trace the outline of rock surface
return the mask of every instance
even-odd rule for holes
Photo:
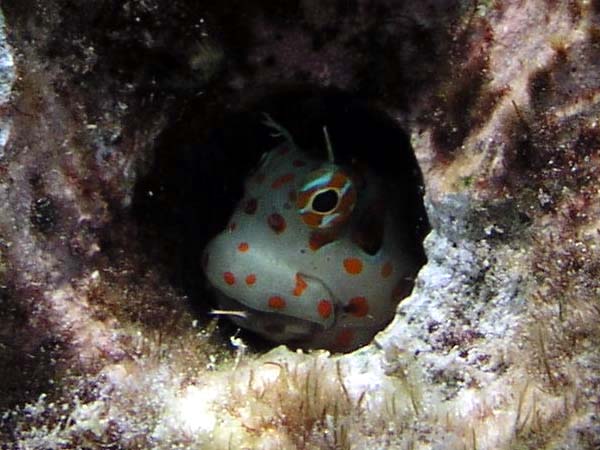
[[[10,100],[10,96],[16,75],[14,63],[12,55],[12,50],[7,42],[5,28],[5,23],[3,15],[0,15],[0,107],[5,107]],[[0,123],[0,158],[4,157],[4,148],[10,132],[10,118],[2,116]]]
[[[148,0],[89,2],[84,9],[62,0],[42,2],[10,0],[0,6],[0,338],[0,440],[19,448],[277,448],[592,449],[600,446],[600,354],[600,222],[600,130],[600,4],[596,1],[519,1],[325,2],[306,0],[296,3],[206,6]],[[427,261],[418,276],[413,293],[400,303],[395,320],[368,346],[349,355],[307,354],[250,344],[206,316],[206,307],[188,295],[190,282],[181,282],[200,262],[179,257],[183,248],[200,246],[219,225],[238,193],[240,180],[259,155],[249,142],[256,138],[253,128],[242,124],[258,106],[275,105],[289,86],[308,85],[320,107],[328,104],[320,89],[337,88],[358,101],[372,104],[408,131],[424,177],[425,205],[432,230],[424,241]],[[198,211],[192,241],[182,241],[179,223],[194,207]],[[189,196],[179,178],[191,161],[200,187]],[[303,106],[285,101],[278,107],[284,121]],[[181,158],[184,140],[203,142]],[[243,136],[224,152],[231,129]]]

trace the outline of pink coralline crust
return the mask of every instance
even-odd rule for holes
[[[92,69],[68,63],[63,59],[43,56],[58,30],[50,12],[57,12],[56,4],[46,4],[36,28],[38,47],[27,42],[27,26],[21,23],[18,14],[10,15],[14,8],[7,8],[11,42],[17,50],[14,54],[19,77],[15,85],[11,104],[3,107],[1,114],[8,114],[12,122],[9,139],[2,153],[0,176],[1,214],[0,224],[3,297],[2,320],[4,330],[14,330],[2,335],[10,350],[2,354],[2,374],[11,395],[3,395],[2,408],[25,400],[19,396],[38,395],[56,373],[67,371],[94,372],[104,364],[131,357],[133,351],[129,332],[123,332],[124,321],[140,317],[144,312],[115,314],[126,293],[122,280],[107,284],[107,272],[120,271],[108,261],[112,258],[106,247],[111,235],[105,228],[131,203],[132,191],[138,172],[151,160],[144,150],[160,130],[162,114],[150,117],[134,106],[144,101],[133,96],[131,89],[109,92],[108,86],[99,84],[92,90],[78,77]],[[22,390],[12,388],[15,366],[23,369]],[[54,42],[56,46],[72,44],[69,39]],[[171,294],[157,292],[160,303]],[[21,352],[35,356],[22,362]],[[131,132],[122,132],[126,122],[132,125]],[[86,51],[94,53],[94,49],[88,41]],[[127,108],[136,111],[135,117],[130,116]],[[124,238],[123,227],[117,234]],[[62,62],[70,69],[63,71]]]
[[[520,342],[519,360],[555,398],[572,388],[581,393],[596,389],[597,351],[590,351],[583,341],[598,342],[599,236],[600,193],[597,180],[600,173],[600,65],[598,39],[599,10],[597,2],[514,2],[497,2],[484,14],[477,14],[460,24],[450,55],[446,80],[414,106],[412,140],[424,173],[431,220],[436,233],[448,239],[467,255],[485,254],[481,276],[494,278],[502,261],[513,266],[522,294],[516,296],[501,317],[511,317],[497,342],[492,335],[502,328],[500,317],[492,328],[484,326],[486,314],[499,314],[497,291],[486,292],[486,304],[471,303],[469,290],[457,293],[452,281],[446,285],[456,296],[445,297],[440,285],[401,306],[405,314],[418,321],[424,317],[437,318],[420,346],[449,351],[443,346],[456,344],[458,359],[476,355],[476,359],[452,370],[436,369],[436,362],[430,362],[435,383],[448,387],[468,382],[467,367],[485,367],[494,353],[480,350]],[[573,445],[568,415],[555,410],[551,428],[553,437],[563,433],[575,448],[593,445],[583,441]],[[521,440],[532,448],[553,440],[541,430],[534,430]],[[599,398],[594,393],[587,402],[572,404],[571,410],[585,415]],[[432,261],[423,271],[436,270],[437,248],[433,237],[428,255]],[[417,342],[402,336],[400,323],[397,333],[389,332],[390,338],[420,348]],[[501,256],[507,249],[500,242],[518,249],[525,258]],[[459,339],[462,329],[479,338],[473,341]],[[507,367],[491,369],[502,380],[498,371],[513,370],[520,365],[512,363]],[[464,268],[455,256],[456,276],[462,276]],[[525,300],[526,310],[518,312],[520,299]],[[576,426],[597,430],[597,423]],[[436,280],[423,275],[424,286]],[[428,359],[428,351],[421,351],[420,358]],[[483,250],[494,241],[494,251]],[[476,310],[478,319],[473,323],[472,311]],[[501,283],[496,289],[502,289],[511,283]],[[449,388],[449,396],[461,391]],[[482,286],[477,282],[465,286]]]
[[[433,96],[416,105],[417,121],[423,132],[427,131],[433,154],[423,155],[424,169],[433,171],[430,179],[444,180],[429,185],[429,193],[434,197],[463,184],[463,180],[476,187],[479,198],[502,195],[518,195],[522,189],[547,190],[556,198],[566,182],[573,190],[590,188],[591,166],[583,161],[592,156],[597,145],[597,131],[593,120],[600,93],[597,48],[594,37],[597,27],[592,6],[576,2],[505,2],[481,18],[477,16],[460,25],[448,67],[447,78]]]
[[[311,47],[311,37],[296,24],[283,30],[274,30],[259,19],[253,27],[258,32],[256,37],[259,43],[254,54],[249,55],[248,62],[253,65],[266,67],[261,70],[261,79],[266,82],[279,83],[283,80],[291,80],[304,81],[301,79],[310,77],[312,82],[322,86],[331,86],[334,82],[337,87],[347,89],[352,81],[353,74],[351,68],[355,58],[351,51],[340,52],[338,46],[326,47],[317,52]],[[269,70],[269,63],[276,64],[275,68]],[[276,61],[274,55],[278,55]]]
[[[238,60],[226,79],[234,89],[256,89],[240,101],[249,102],[282,85],[305,83],[320,87],[331,87],[341,89],[387,103],[393,108],[411,108],[410,104],[434,82],[439,80],[440,63],[435,57],[445,60],[451,24],[463,10],[456,1],[434,1],[406,3],[389,1],[373,2],[368,1],[340,2],[325,5],[320,2],[304,1],[296,8],[292,7],[283,14],[265,9],[247,21],[253,40],[242,60]]]
[[[14,102],[13,132],[5,150],[5,168],[4,203],[5,214],[2,226],[2,235],[11,245],[3,252],[10,268],[10,284],[14,295],[22,299],[32,313],[30,328],[32,341],[48,339],[48,333],[58,340],[64,339],[76,345],[71,351],[87,361],[94,361],[86,356],[89,351],[95,355],[108,352],[119,353],[118,345],[112,337],[111,324],[94,323],[93,308],[87,302],[85,289],[74,289],[73,282],[88,277],[100,261],[99,256],[103,250],[100,232],[113,218],[112,210],[118,205],[127,204],[134,173],[135,159],[125,153],[133,146],[111,147],[109,156],[96,158],[93,153],[101,140],[89,135],[83,138],[86,122],[85,117],[75,120],[70,109],[78,103],[73,92],[71,98],[76,104],[68,104],[49,88],[51,77],[38,73],[22,59],[18,61],[25,69],[19,87],[21,94]],[[85,335],[91,331],[96,334],[94,338]]]

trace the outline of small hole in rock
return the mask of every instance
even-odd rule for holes
[[[221,294],[234,297],[240,314],[220,320],[220,329],[225,339],[235,334],[239,325],[251,322],[246,328],[257,332],[242,330],[241,337],[259,351],[279,344],[269,341],[269,296],[278,295],[283,301],[278,302],[278,338],[290,338],[289,346],[320,347],[306,333],[319,329],[326,347],[335,351],[347,351],[369,342],[372,336],[391,321],[397,300],[393,302],[394,293],[410,291],[412,281],[425,261],[422,242],[429,228],[422,200],[423,185],[420,171],[406,134],[389,116],[348,93],[308,86],[272,88],[270,94],[254,100],[238,110],[229,113],[217,108],[204,127],[197,116],[208,111],[190,108],[164,132],[158,143],[153,168],[136,186],[134,211],[149,258],[168,273],[171,282],[188,295],[199,319],[209,321],[211,309],[225,309],[226,302],[218,302]],[[337,165],[356,175],[357,191],[356,214],[379,214],[386,229],[373,245],[362,246],[352,239],[353,219],[330,231],[327,239],[340,240],[339,245],[310,249],[310,230],[303,231],[296,207],[278,209],[279,198],[289,203],[289,190],[297,189],[302,177],[317,165],[327,162],[327,149],[323,131],[324,126],[328,131]],[[203,251],[211,239],[231,225],[236,208],[243,207],[244,187],[248,177],[259,174],[251,195],[257,198],[257,212],[251,216],[245,215],[224,233],[235,250],[243,240],[246,251],[231,254],[231,262],[224,251],[209,248],[208,281],[202,268]],[[275,130],[266,126],[264,112],[287,131],[310,164],[297,165],[299,155],[283,156],[278,163],[273,156],[267,171],[255,171],[261,156],[285,142],[282,138],[274,138]],[[274,234],[262,220],[274,212],[286,219],[284,232]],[[236,283],[220,286],[223,274],[210,278],[211,271],[220,272],[226,269],[235,276]],[[251,269],[256,283],[247,286],[243,281]],[[333,252],[338,247],[345,248],[346,256]],[[387,285],[384,295],[373,286]],[[396,255],[390,246],[401,248],[401,255]],[[296,276],[300,273],[307,275],[301,283]],[[384,308],[378,307],[383,298],[388,302]],[[360,320],[371,325],[360,329]],[[356,286],[356,292],[347,291],[350,285]],[[383,308],[388,316],[378,313]],[[401,282],[408,286],[392,286]],[[349,309],[348,304],[361,306]]]

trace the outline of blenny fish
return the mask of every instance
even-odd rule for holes
[[[285,140],[282,145],[264,154],[256,170],[245,182],[245,193],[224,230],[209,242],[203,254],[203,268],[209,283],[217,289],[219,307],[213,314],[228,317],[240,327],[250,330],[274,342],[285,343],[304,348],[320,348],[343,352],[352,350],[364,345],[393,318],[398,301],[413,284],[409,279],[414,275],[416,262],[408,249],[407,236],[397,218],[395,209],[403,206],[393,202],[393,189],[366,167],[356,164],[336,165],[327,130],[324,126],[328,158],[318,159],[301,150],[287,131],[267,116],[267,125],[274,127]]]

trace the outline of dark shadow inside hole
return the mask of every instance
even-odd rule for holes
[[[173,284],[187,294],[200,319],[208,319],[208,311],[215,306],[208,301],[214,297],[206,285],[201,266],[202,251],[207,242],[224,228],[243,192],[243,181],[256,165],[263,153],[276,147],[282,140],[271,137],[272,130],[263,124],[265,112],[287,129],[302,149],[324,159],[327,154],[323,134],[323,125],[327,127],[335,153],[336,162],[342,164],[357,160],[366,164],[384,179],[393,180],[399,187],[396,201],[400,206],[401,220],[412,233],[413,252],[423,265],[425,258],[421,243],[429,228],[422,200],[423,186],[421,174],[406,133],[387,115],[350,94],[336,90],[300,86],[273,88],[271,95],[258,99],[247,108],[228,113],[216,110],[213,117],[207,117],[205,128],[198,114],[208,114],[206,109],[192,107],[163,133],[157,146],[154,168],[136,186],[133,211],[138,222],[149,258],[164,268]],[[257,348],[274,345],[242,332],[247,341]],[[221,328],[226,335],[234,334],[236,328],[223,319]]]

